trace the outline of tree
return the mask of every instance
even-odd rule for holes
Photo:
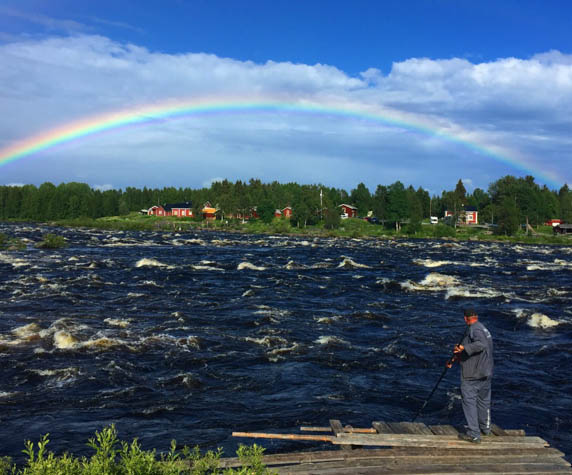
[[[518,209],[516,205],[515,200],[507,196],[503,200],[497,211],[498,218],[497,219],[498,224],[497,231],[498,234],[502,234],[510,236],[517,232],[520,225]]]
[[[404,185],[399,181],[397,181],[388,187],[387,200],[386,219],[391,223],[395,223],[396,229],[399,229],[399,222],[408,216],[408,203],[407,194]]]
[[[373,197],[373,211],[375,216],[379,219],[383,221],[385,219],[386,215],[387,204],[388,190],[386,186],[378,185],[376,189],[375,193]]]
[[[325,216],[324,229],[337,229],[341,223],[341,219],[340,214],[337,208],[328,208],[325,212]]]
[[[302,199],[294,203],[293,210],[293,214],[291,219],[295,220],[299,229],[303,223],[303,227],[306,227],[307,222],[311,214],[310,209],[307,205]]]
[[[351,203],[358,208],[358,216],[365,216],[372,207],[371,199],[371,195],[369,190],[364,183],[359,183],[356,189],[353,189],[351,192],[350,199]]]
[[[260,218],[263,222],[268,224],[271,223],[274,218],[275,207],[273,203],[269,200],[263,200],[257,208],[257,212]]]
[[[564,222],[568,223],[572,223],[572,190],[571,192],[566,184],[559,190],[558,196],[560,204],[561,213],[560,217]]]

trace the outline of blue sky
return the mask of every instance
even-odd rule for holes
[[[572,4],[567,1],[303,1],[152,1],[4,0],[0,6],[0,117],[0,149],[39,133],[91,116],[174,99],[189,101],[232,97],[341,108],[353,112],[342,117],[282,112],[274,114],[243,113],[167,120],[134,128],[125,128],[87,138],[0,166],[0,184],[82,181],[98,187],[153,186],[201,186],[219,178],[315,182],[352,189],[362,180],[370,189],[399,180],[437,193],[463,179],[469,189],[484,187],[504,174],[522,175],[529,173],[553,188],[572,182],[572,34]],[[415,125],[402,127],[363,119],[365,112]]]

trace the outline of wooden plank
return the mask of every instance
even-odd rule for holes
[[[548,445],[547,442],[537,437],[499,437],[484,439],[481,444],[472,444],[466,441],[460,440],[457,437],[449,436],[405,434],[349,434],[339,433],[332,441],[335,445],[342,444],[347,444],[373,446],[410,446],[433,447],[457,447],[470,448],[474,450],[485,448],[503,449],[515,447],[542,447]]]
[[[330,419],[330,426],[333,433],[337,435],[338,433],[342,433],[343,431],[343,427],[340,421],[335,419]]]
[[[526,432],[524,430],[520,429],[504,429],[505,434],[508,436],[515,436],[519,437],[522,436],[526,436]]]
[[[331,442],[336,436],[318,435],[287,434],[264,433],[236,432],[232,432],[233,437],[263,438],[280,439],[294,440],[307,441],[314,441]]]
[[[430,435],[434,434],[423,423],[399,422],[397,423],[393,422],[389,422],[388,424],[395,434],[421,434]]]
[[[394,458],[348,458],[337,460],[325,460],[318,462],[314,460],[295,463],[294,464],[304,463],[308,464],[311,463],[315,465],[328,463],[333,465],[343,463],[353,464],[357,466],[376,465],[386,465],[394,467],[409,465],[424,465],[428,467],[439,465],[456,465],[463,464],[468,466],[484,464],[506,465],[524,464],[535,465],[541,464],[559,466],[561,471],[571,467],[565,460],[559,457],[548,457],[540,458],[533,456],[529,457],[523,456],[519,457],[507,458],[500,454],[495,456],[491,456],[483,458],[482,455],[446,457],[434,457],[429,460],[424,456],[418,456]],[[268,466],[273,466],[265,461],[263,462]]]
[[[376,422],[372,422],[372,427],[376,429],[377,433],[384,434],[394,433],[393,432],[393,431],[389,425],[387,424],[388,423],[375,421]]]
[[[342,434],[343,434],[344,430],[342,425],[340,421],[335,419],[330,419],[330,424],[332,431],[335,435],[336,436]],[[351,450],[355,447],[350,442],[346,443],[339,444],[341,449],[344,450]]]
[[[556,474],[571,474],[570,470],[558,465],[548,464],[489,464],[485,463],[475,464],[437,464],[429,466],[423,463],[419,464],[389,465],[375,461],[358,461],[354,463],[347,461],[321,464],[312,464],[278,468],[277,473],[303,473],[335,475],[340,474],[377,474],[382,473],[405,474],[434,474],[438,473],[451,475],[472,473],[487,474],[545,474],[549,473]]]
[[[347,434],[342,432],[332,439],[338,442],[342,439],[361,438],[365,440],[372,440],[393,441],[398,442],[407,440],[413,442],[417,441],[421,443],[429,441],[443,441],[447,442],[456,441],[469,443],[458,438],[458,436],[448,435],[391,434]],[[495,446],[501,443],[510,445],[516,448],[531,445],[548,446],[549,444],[544,440],[536,436],[515,437],[509,436],[495,436],[497,437],[484,438],[481,444],[471,444],[472,446],[479,445]]]
[[[495,424],[491,424],[491,431],[494,435],[501,436],[505,436],[509,435],[501,428],[497,425]]]
[[[500,456],[506,460],[511,460],[527,458],[534,459],[548,459],[561,458],[565,455],[560,451],[554,448],[512,449],[508,449],[499,454],[499,450],[489,449],[484,449],[475,454],[473,450],[418,447],[395,447],[387,449],[357,449],[351,452],[344,452],[336,450],[330,450],[306,452],[297,452],[267,455],[263,456],[263,462],[269,466],[302,463],[312,463],[364,459],[379,459],[387,461],[398,460],[409,458],[423,458],[428,464],[441,458],[446,459],[456,459],[476,456],[489,459]],[[242,466],[237,456],[232,458],[224,458],[220,460],[222,468]]]
[[[562,473],[571,474],[572,470],[563,459],[549,460],[502,460],[503,455],[499,454],[495,459],[485,459],[475,456],[465,459],[458,457],[447,460],[431,459],[430,463],[422,457],[415,459],[403,459],[391,461],[379,459],[349,459],[319,463],[304,463],[296,465],[277,467],[272,467],[272,471],[278,469],[278,473],[307,473],[318,474],[345,473],[370,473],[428,474],[439,473],[502,473],[507,474],[528,473]]]
[[[456,428],[451,425],[433,425],[429,426],[429,428],[432,432],[433,434],[438,435],[458,435],[458,432]]]
[[[348,433],[376,433],[376,430],[373,428],[355,428],[351,426],[347,425],[343,427],[343,432]],[[331,432],[333,428],[329,427],[314,427],[302,426],[299,431],[306,432]]]

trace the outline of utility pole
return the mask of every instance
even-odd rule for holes
[[[320,189],[320,220],[323,220],[323,216],[322,215],[323,211],[323,207],[322,200],[323,196],[322,189]]]

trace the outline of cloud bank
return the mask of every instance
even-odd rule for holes
[[[553,187],[572,180],[572,138],[572,56],[551,50],[526,59],[508,58],[476,64],[461,58],[445,59],[412,58],[395,64],[386,74],[373,67],[354,77],[335,67],[321,64],[311,65],[269,61],[261,64],[199,53],[173,55],[150,51],[142,46],[119,43],[101,36],[83,35],[8,42],[0,47],[0,147],[84,117],[170,100],[269,98],[292,104],[324,104],[369,111],[415,124],[488,148],[509,159],[507,164],[463,145],[412,129],[348,117],[278,111],[274,113],[231,113],[163,120],[88,137],[0,167],[0,182],[82,181],[127,186],[200,186],[217,178],[314,182],[350,189],[362,181],[371,188],[398,180],[437,192],[454,187],[459,178],[480,188],[507,173],[522,175],[528,171]]]

